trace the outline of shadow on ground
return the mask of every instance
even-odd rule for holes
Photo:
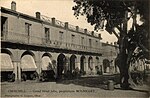
[[[67,80],[61,80],[55,83],[59,84],[63,84],[66,85],[73,84],[82,86],[87,87],[91,87],[98,88],[106,90],[108,90],[107,83],[108,85],[108,80],[113,80],[115,85],[115,89],[120,90],[122,90],[119,85],[119,79],[120,79],[119,75],[102,75],[98,76],[94,77],[96,76],[91,77],[93,76],[89,77],[81,77],[77,79]],[[150,92],[146,89],[147,90],[143,89],[133,88],[129,90],[141,92],[148,92],[146,93]]]
[[[56,83],[60,84],[58,83],[67,85],[71,84],[80,85],[81,86],[92,87],[104,89],[107,89],[108,80],[113,80],[115,84],[118,84],[119,82],[119,75],[102,75],[98,76],[94,76],[86,77],[81,77],[76,79],[68,80],[61,80],[56,82]]]

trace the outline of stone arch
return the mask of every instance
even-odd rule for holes
[[[13,73],[14,71],[14,67],[12,62],[13,56],[12,52],[7,49],[1,49],[0,57],[1,57],[0,69],[1,73],[0,75],[1,79],[1,81],[11,81],[11,82],[15,81],[15,73]]]
[[[25,55],[31,55],[34,59],[35,61],[35,54],[31,51],[26,51],[22,53],[21,58]]]
[[[58,55],[57,60],[57,78],[61,78],[66,64],[66,56],[65,55],[61,53],[61,54]]]
[[[75,71],[77,57],[75,55],[71,55],[70,60],[70,71],[72,72],[74,69]]]
[[[93,68],[93,59],[91,55],[88,59],[88,67],[92,72]]]
[[[49,53],[47,52],[43,54],[42,57],[44,56],[48,56],[48,57],[52,58],[52,55]]]
[[[81,71],[85,71],[85,66],[86,60],[85,56],[81,56],[80,61],[80,69]]]
[[[1,70],[4,71],[13,71],[14,69],[13,62],[12,64],[13,56],[12,52],[7,49],[1,49],[1,55],[0,53],[1,59]]]
[[[21,70],[24,71],[34,71],[38,68],[37,67],[35,63],[35,56],[33,52],[29,51],[25,51],[21,56],[20,60],[21,58]]]
[[[43,54],[41,60],[42,58],[42,70],[52,70],[53,69],[52,60],[52,55],[49,53],[45,53]]]
[[[10,57],[13,61],[13,55],[11,51],[7,49],[1,49],[1,53],[5,53],[11,56]]]
[[[22,59],[19,61],[21,61],[20,65],[21,73],[21,79],[25,81],[28,80],[34,80],[38,78],[38,73],[36,72],[37,68],[35,61],[35,54],[31,51],[26,51],[24,52],[23,52],[20,59]]]
[[[107,71],[107,68],[111,67],[110,66],[110,61],[108,59],[104,59],[103,62],[104,73],[108,72]]]

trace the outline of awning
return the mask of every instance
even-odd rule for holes
[[[10,55],[5,53],[2,53],[0,54],[1,58],[1,64],[0,62],[1,71],[13,71],[14,69]]]
[[[22,71],[34,71],[38,68],[37,67],[33,58],[31,55],[24,55],[21,59],[21,67]]]
[[[53,68],[51,60],[48,56],[44,56],[42,59],[42,70],[52,70]]]

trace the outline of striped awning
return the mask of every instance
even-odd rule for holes
[[[33,58],[31,55],[24,55],[21,59],[21,67],[22,71],[34,71],[38,68],[37,67]]]
[[[13,71],[14,69],[14,65],[13,67],[12,61],[10,55],[5,53],[2,53],[0,54],[1,58],[1,64],[0,62],[1,71]]]
[[[52,70],[53,68],[51,60],[48,56],[44,56],[42,59],[42,70]]]

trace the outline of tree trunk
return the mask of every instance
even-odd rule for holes
[[[128,55],[124,52],[123,52],[119,54],[117,58],[117,64],[119,68],[120,72],[120,87],[123,89],[129,89],[129,81],[128,83],[129,77],[129,72],[128,74],[129,70],[128,72],[129,68],[129,65],[127,63],[127,59]]]
[[[119,54],[119,58],[118,61],[119,59],[119,64],[118,64],[120,72],[120,85],[122,89],[129,89],[129,81],[128,83],[129,75],[129,70],[128,72],[129,68],[129,64],[127,60],[128,58],[128,53],[127,49],[128,45],[127,30],[127,23],[128,19],[127,21],[128,11],[126,11],[125,14],[124,22],[123,23],[122,32],[120,33],[119,46],[119,52],[120,50]]]
[[[126,89],[130,88],[129,87],[129,82],[128,81],[129,77],[128,70],[129,68],[127,64],[127,54],[123,53],[125,54],[121,53],[120,56],[119,60],[120,64],[119,63],[120,77],[120,84],[121,88]]]

